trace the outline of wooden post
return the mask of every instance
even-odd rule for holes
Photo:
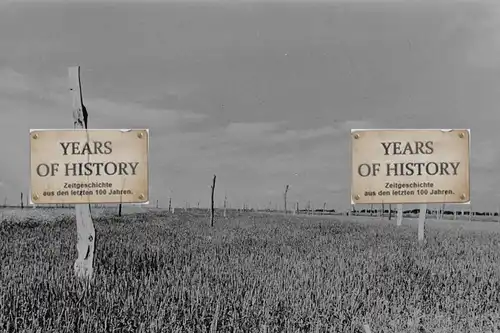
[[[122,203],[119,204],[118,216],[121,217],[122,215]]]
[[[214,224],[214,194],[216,182],[216,175],[214,175],[213,178],[213,182],[211,188],[211,225],[213,228]]]
[[[287,213],[287,194],[289,187],[289,185],[287,185],[285,186],[284,197],[284,212],[286,216]]]
[[[159,203],[157,198],[156,203],[156,209],[160,208],[159,207]]]
[[[24,209],[24,207],[23,194],[21,191],[21,199],[20,197],[21,201],[21,209]]]
[[[171,205],[172,202],[170,197],[169,199],[169,212],[173,212],[172,207],[172,203]]]
[[[82,277],[91,279],[93,274],[93,267],[95,240],[95,230],[90,211],[90,204],[76,204],[75,210],[77,229],[77,244],[78,256],[74,265],[74,270],[77,277]],[[83,102],[80,74],[80,66],[68,67],[70,89],[73,99],[73,117],[74,129],[79,130],[88,128],[88,114]]]
[[[389,221],[391,221],[392,215],[392,204],[389,204]]]
[[[225,219],[227,216],[227,194],[225,194],[224,203],[224,208],[223,215]]]
[[[402,225],[403,215],[403,205],[401,204],[397,204],[397,226],[401,226]]]
[[[427,204],[421,204],[420,207],[419,217],[418,224],[418,241],[423,242],[424,240],[425,221],[426,217],[427,209]]]

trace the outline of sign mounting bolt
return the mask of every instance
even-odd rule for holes
[[[354,199],[357,200],[361,199],[360,198],[360,196],[359,195],[355,195]]]
[[[464,138],[464,136],[465,136],[463,132],[460,132],[459,134],[459,138]]]
[[[140,200],[143,200],[144,199],[144,195],[142,194],[141,194],[138,196]]]
[[[32,135],[32,138],[36,140],[38,137],[38,133],[37,135],[36,133]]]
[[[355,133],[354,136],[355,139],[359,139],[360,137],[361,136],[357,133]]]
[[[461,194],[460,197],[461,200],[463,200],[467,197],[466,196],[465,194]]]
[[[33,194],[32,198],[35,202],[36,201],[39,199],[39,196],[36,194]]]
[[[141,139],[143,138],[144,134],[141,132],[140,131],[137,135],[138,138]]]

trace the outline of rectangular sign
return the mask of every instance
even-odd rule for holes
[[[85,130],[70,130],[30,130],[31,204],[72,204],[95,203],[147,203],[149,199],[149,179],[148,164],[149,142],[149,130],[145,129],[137,130],[103,130],[99,129]]]
[[[373,204],[392,203],[396,204],[439,203],[468,203],[470,199],[470,192],[469,169],[470,131],[466,129],[458,130],[421,129],[413,130],[400,129],[378,130],[351,130],[351,159],[352,163],[351,200],[352,204]]]

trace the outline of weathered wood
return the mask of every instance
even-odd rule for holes
[[[425,223],[426,216],[427,212],[427,204],[422,204],[421,203],[420,208],[418,223],[418,241],[422,242],[424,241]]]
[[[287,213],[287,194],[289,187],[289,185],[287,185],[285,186],[284,195],[284,212],[286,216]]]
[[[397,226],[401,226],[402,225],[403,215],[403,205],[401,204],[397,204]]]
[[[224,206],[223,209],[224,207],[223,215],[225,219],[227,216],[227,194],[225,194],[224,202]]]
[[[77,246],[78,256],[74,265],[74,270],[77,277],[88,278],[92,278],[93,274],[93,263],[95,252],[95,230],[90,210],[90,204],[76,204],[75,210],[77,229]],[[73,99],[73,115],[74,129],[79,130],[88,128],[88,114],[83,102],[80,75],[80,66],[69,67],[69,81],[70,89]]]
[[[216,182],[216,175],[214,175],[213,178],[213,182],[211,188],[211,225],[213,228],[214,224],[214,194]]]

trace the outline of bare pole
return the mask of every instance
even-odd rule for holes
[[[425,223],[427,211],[427,204],[420,204],[420,208],[418,224],[418,240],[419,242],[423,242],[424,241]]]
[[[403,205],[401,204],[397,204],[397,226],[401,226],[402,225],[403,213]]]
[[[77,229],[77,244],[78,256],[75,262],[74,267],[75,274],[79,277],[92,278],[93,272],[93,267],[95,240],[95,229],[90,210],[90,204],[75,204],[75,210]],[[80,66],[77,66],[68,68],[70,89],[73,99],[73,122],[75,130],[88,129],[88,114],[83,102],[80,74]]]
[[[21,191],[20,201],[21,205],[21,209],[24,209],[24,207],[23,194]]]
[[[287,193],[289,189],[289,185],[287,185],[285,186],[284,197],[284,212],[286,216],[287,213]]]
[[[216,175],[214,175],[213,178],[213,182],[211,188],[211,225],[213,228],[214,224],[214,194],[216,182]]]
[[[223,215],[225,219],[227,216],[227,193],[225,193],[224,204],[224,208]]]

